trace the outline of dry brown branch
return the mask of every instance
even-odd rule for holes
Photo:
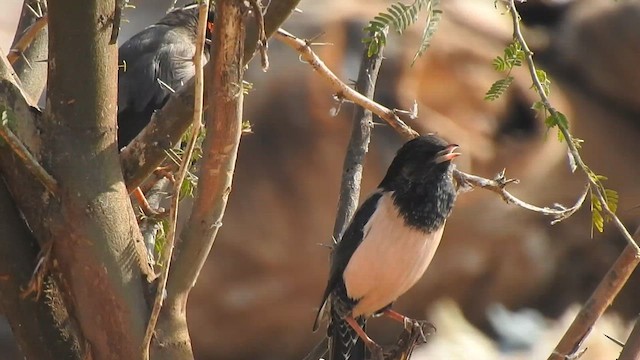
[[[465,173],[456,169],[454,172],[454,177],[461,191],[466,191],[469,187],[473,188],[478,187],[492,191],[498,194],[506,203],[515,205],[531,211],[545,215],[554,217],[552,224],[559,222],[571,216],[581,207],[589,192],[587,187],[572,207],[568,208],[556,203],[553,208],[545,207],[539,207],[522,201],[505,190],[506,185],[513,183],[515,184],[520,181],[516,179],[509,179],[505,177],[505,169],[495,176],[494,179],[488,179]]]
[[[623,346],[623,349],[618,360],[636,360],[640,359],[640,318],[638,318],[632,331],[627,340],[624,344],[617,342],[620,346]]]
[[[338,98],[345,98],[364,108],[369,110],[387,122],[392,127],[407,139],[411,139],[420,135],[412,129],[399,118],[394,111],[383,106],[369,99],[365,96],[355,91],[337,77],[313,51],[311,47],[313,43],[298,38],[282,29],[278,29],[276,33],[277,38],[300,53],[302,59],[311,65],[313,69],[329,82],[336,92]]]
[[[191,127],[191,132],[186,150],[180,164],[173,191],[169,213],[169,229],[162,255],[161,263],[163,267],[160,279],[160,283],[157,288],[151,315],[145,334],[143,342],[143,360],[149,360],[149,347],[153,332],[155,328],[162,305],[173,253],[178,219],[178,212],[180,193],[180,189],[191,163],[191,159],[194,151],[198,135],[202,124],[204,84],[204,71],[203,66],[204,50],[207,26],[207,18],[209,10],[209,1],[204,1],[199,4],[198,29],[196,41],[196,52],[194,58],[194,64],[196,71],[195,76],[195,93],[193,117]]]
[[[172,268],[168,278],[165,306],[161,308],[156,338],[162,352],[162,359],[184,358],[192,355],[190,346],[170,347],[163,345],[176,342],[190,344],[187,331],[176,333],[175,329],[184,327],[186,320],[185,308],[190,291],[194,285],[209,253],[222,222],[231,187],[242,129],[242,110],[243,100],[242,81],[244,73],[243,59],[245,31],[244,16],[247,11],[242,0],[218,0],[216,8],[218,21],[213,37],[212,58],[208,66],[213,80],[208,93],[207,102],[217,110],[207,113],[207,133],[203,145],[203,156],[200,162],[198,186],[191,215],[185,225],[175,252]]]
[[[56,180],[39,164],[37,160],[22,143],[18,137],[8,128],[8,117],[11,116],[10,110],[4,110],[0,109],[0,135],[15,155],[24,163],[26,168],[41,182],[50,193],[57,196],[58,190],[58,184]]]
[[[36,37],[41,30],[47,25],[48,21],[48,17],[46,14],[43,16],[38,18],[23,34],[20,38],[13,46],[7,56],[7,58],[12,65],[18,60]]]
[[[261,2],[257,0],[249,0],[249,3],[252,9],[254,18],[255,19],[258,33],[258,39],[256,47],[260,53],[261,59],[261,64],[262,70],[266,72],[269,67],[269,63],[267,51],[268,46],[267,41],[268,39],[265,31],[264,16]]]
[[[640,257],[638,257],[632,245],[628,244],[623,251],[586,302],[548,359],[549,360],[564,360],[577,358],[576,355],[580,353],[582,344],[592,329],[594,324],[611,304],[631,275],[640,261]],[[636,232],[634,236],[636,240],[640,240],[640,227]],[[629,350],[630,355],[633,350]],[[629,359],[638,359],[634,357]]]
[[[46,0],[23,0],[23,4],[21,14],[11,48],[20,48],[19,56],[14,60],[10,62],[20,80],[22,89],[33,99],[38,100],[40,97],[46,85],[48,65],[46,61],[48,54],[48,29],[46,25],[38,31],[25,36],[26,32],[33,31],[35,23],[47,13]],[[14,52],[10,56],[17,55]],[[23,141],[27,140],[20,137]]]
[[[298,38],[281,29],[276,34],[277,38],[300,53],[301,58],[310,64],[316,72],[322,76],[334,89],[340,97],[347,99],[368,110],[384,120],[408,140],[420,135],[399,119],[395,111],[387,108],[369,99],[351,88],[338,78],[311,49],[312,43]],[[537,207],[519,199],[505,190],[506,185],[516,181],[503,179],[504,183],[500,184],[496,181],[465,173],[455,168],[454,176],[459,179],[459,183],[474,186],[478,186],[497,193],[507,202],[541,214],[554,216],[556,222],[565,219],[574,213],[584,200],[583,195],[574,207],[568,208],[556,204],[555,209]]]

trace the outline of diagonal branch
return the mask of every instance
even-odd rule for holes
[[[616,297],[640,262],[640,259],[632,246],[628,244],[593,292],[582,308],[553,351],[547,360],[556,360],[577,359],[577,355],[585,350],[580,348],[596,322],[611,305]],[[635,240],[640,240],[640,228],[634,234]]]
[[[300,53],[302,58],[317,72],[329,82],[336,91],[339,98],[345,98],[364,108],[369,110],[386,121],[392,127],[407,139],[416,138],[419,134],[412,129],[399,118],[394,111],[383,106],[369,99],[365,96],[355,91],[338,78],[311,49],[312,43],[298,38],[282,29],[279,29],[276,34],[277,38]]]
[[[215,6],[219,18],[213,37],[212,58],[208,65],[209,73],[213,74],[211,87],[208,93],[208,103],[217,109],[207,114],[207,133],[202,147],[203,155],[200,165],[197,192],[191,214],[180,235],[180,242],[177,246],[172,268],[167,281],[166,303],[161,310],[156,333],[161,359],[193,358],[191,346],[169,346],[173,344],[191,344],[186,328],[186,305],[189,294],[197,279],[210,251],[218,231],[221,226],[231,188],[242,128],[243,89],[242,84],[244,73],[243,59],[245,31],[244,18],[247,10],[242,0],[219,0]]]
[[[13,66],[17,75],[21,81],[21,85],[26,93],[35,101],[39,99],[46,85],[47,74],[48,40],[48,32],[46,14],[46,4],[45,0],[23,0],[21,15],[8,58]]]
[[[166,240],[161,259],[162,271],[160,278],[160,283],[157,288],[150,318],[143,341],[142,348],[142,354],[143,360],[149,360],[149,347],[151,340],[163,302],[174,248],[177,224],[178,220],[178,211],[181,187],[191,163],[191,160],[201,126],[201,121],[203,113],[203,91],[204,93],[203,57],[207,25],[207,17],[209,10],[209,2],[205,1],[199,4],[198,29],[196,41],[196,52],[194,58],[194,65],[196,70],[195,77],[195,93],[193,119],[187,149],[182,159],[174,185],[170,208],[169,221],[169,229]]]
[[[40,181],[51,194],[57,195],[58,191],[58,184],[56,180],[39,164],[37,160],[29,151],[21,141],[9,128],[9,117],[13,115],[10,111],[0,106],[0,136],[6,143],[14,154],[24,163],[26,168]]]
[[[339,96],[349,100],[373,113],[384,120],[406,138],[410,139],[420,135],[398,118],[395,111],[387,108],[371,100],[349,87],[336,76],[312,50],[310,42],[300,39],[283,30],[278,30],[277,38],[297,51],[306,62],[332,86]],[[503,184],[499,184],[495,180],[486,179],[478,176],[467,174],[455,168],[454,176],[461,181],[458,183],[483,188],[497,193],[507,202],[542,214],[555,216],[555,221],[565,219],[574,213],[584,200],[584,195],[579,200],[576,206],[569,208],[558,206],[554,209],[537,207],[519,199],[505,190],[506,184],[516,182],[512,180],[507,181]]]
[[[39,34],[41,30],[47,27],[48,17],[45,13],[45,15],[37,19],[34,23],[30,25],[27,29],[13,45],[7,57],[9,61],[12,65],[22,56],[26,50]]]

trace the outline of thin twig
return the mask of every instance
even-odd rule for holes
[[[336,76],[312,50],[309,42],[298,38],[280,28],[276,34],[277,38],[300,53],[301,58],[309,63],[318,74],[325,78],[338,94],[340,98],[345,98],[370,111],[385,121],[408,140],[420,135],[399,119],[395,111],[387,108],[371,100],[349,87]],[[499,186],[495,180],[486,179],[473,175],[467,174],[455,168],[454,175],[460,180],[460,184],[476,185],[499,194],[506,202],[546,215],[556,216],[556,220],[566,219],[578,209],[574,207],[567,208],[557,205],[555,209],[537,207],[519,199],[505,190],[504,186],[516,180],[510,180]],[[581,197],[576,204],[581,204],[585,198]]]
[[[592,172],[583,161],[575,145],[574,138],[565,126],[557,125],[567,144],[569,152],[575,163],[587,176],[589,183],[589,189],[599,201],[604,212],[613,222],[627,242],[626,247],[582,308],[547,360],[561,360],[575,358],[581,351],[580,347],[589,334],[594,324],[614,300],[640,261],[640,250],[637,243],[617,216],[610,209],[600,186],[591,176]],[[560,118],[560,114],[551,104],[543,86],[537,76],[537,70],[533,58],[533,53],[529,48],[522,33],[520,25],[520,17],[513,0],[509,0],[508,9],[512,19],[513,27],[513,37],[520,45],[524,52],[526,64],[535,89],[539,96],[546,110],[555,118]]]
[[[58,194],[58,183],[38,162],[36,158],[32,155],[22,142],[9,128],[2,118],[0,121],[0,136],[5,141],[16,156],[24,163],[26,167],[44,186],[49,192],[55,196]],[[8,116],[8,110],[0,111],[0,117]]]
[[[492,179],[488,179],[458,171],[454,171],[454,176],[461,191],[466,191],[469,185],[473,188],[478,187],[492,191],[500,195],[506,203],[515,205],[525,209],[545,215],[555,217],[551,224],[555,224],[573,215],[583,204],[589,191],[588,186],[572,207],[568,208],[556,203],[553,208],[545,207],[539,207],[522,201],[505,190],[505,188],[508,184],[520,182],[516,179],[509,179],[505,177],[505,170],[503,170]]]
[[[254,18],[256,22],[258,34],[258,38],[256,48],[259,50],[261,58],[261,64],[262,70],[266,72],[269,67],[268,53],[267,55],[268,44],[267,42],[268,38],[265,31],[265,27],[263,10],[261,2],[257,0],[249,0],[249,3],[252,9]]]
[[[348,99],[358,105],[371,111],[384,120],[407,139],[416,138],[419,134],[407,125],[391,110],[371,100],[349,87],[336,76],[312,50],[309,42],[298,38],[282,29],[278,29],[276,33],[277,38],[300,53],[301,57],[311,65],[323,78],[327,79],[336,91],[339,98],[343,97]]]
[[[208,66],[209,71],[212,76],[206,103],[216,111],[207,112],[206,121],[208,130],[202,146],[203,157],[199,162],[198,185],[191,213],[180,235],[167,285],[167,297],[160,315],[159,329],[156,338],[159,344],[190,342],[185,326],[186,322],[185,307],[191,290],[196,282],[221,226],[231,189],[242,129],[242,112],[243,102],[242,81],[244,74],[243,57],[246,32],[245,19],[247,9],[243,1],[233,0],[217,0],[216,5],[216,12],[219,16],[212,40],[212,56]],[[172,358],[193,358],[190,346],[182,346],[178,349],[168,349]],[[178,332],[174,329],[185,329]]]
[[[570,153],[576,164],[587,176],[591,189],[598,199],[605,214],[608,215],[625,239],[635,250],[637,255],[640,256],[640,248],[624,225],[616,215],[608,206],[604,195],[599,185],[589,174],[591,172],[582,159],[580,154],[575,145],[574,139],[568,129],[562,126],[558,126],[565,139]],[[538,78],[537,73],[536,66],[533,59],[533,53],[529,48],[525,40],[520,27],[520,17],[515,5],[514,0],[510,0],[509,9],[512,18],[514,33],[514,37],[521,46],[525,54],[525,60],[532,80],[535,88],[544,106],[555,118],[559,118],[559,113],[551,104],[542,84]]]
[[[320,359],[327,353],[329,342],[328,337],[325,336],[319,343],[315,345],[313,349],[302,359],[304,360],[316,360]]]
[[[354,110],[353,117],[353,125],[351,135],[344,160],[338,206],[333,232],[333,238],[336,242],[340,240],[357,208],[361,189],[361,182],[364,164],[368,150],[373,124],[371,111],[358,105]],[[357,81],[356,82],[355,91],[369,99],[373,99],[377,79],[383,57],[383,45],[378,52],[370,57],[366,48],[364,49]],[[327,342],[328,346],[333,342]]]
[[[48,21],[48,15],[44,14],[46,15],[40,17],[27,29],[19,40],[15,44],[10,50],[7,56],[9,62],[13,65],[20,57],[29,46],[36,37],[41,30],[47,25]]]
[[[195,88],[194,111],[192,127],[187,149],[182,158],[174,186],[171,202],[169,219],[170,219],[169,231],[166,238],[161,262],[163,266],[160,278],[160,283],[157,289],[151,316],[145,334],[143,342],[143,360],[149,360],[149,346],[162,305],[166,288],[169,271],[174,248],[178,214],[178,210],[180,193],[180,189],[189,168],[197,139],[201,126],[203,110],[204,77],[203,62],[203,56],[207,25],[207,19],[209,8],[209,1],[204,1],[199,4],[198,31],[196,41],[196,52],[194,58],[194,63],[196,71],[195,78]]]

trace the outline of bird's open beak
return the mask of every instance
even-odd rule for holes
[[[462,154],[458,152],[454,152],[460,147],[456,144],[450,144],[443,150],[437,153],[434,161],[437,164],[453,160],[455,158],[461,155]]]

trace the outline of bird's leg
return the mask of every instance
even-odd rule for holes
[[[157,180],[155,181],[148,182],[140,187],[136,188],[132,193],[132,195],[137,202],[141,208],[144,214],[149,217],[162,215],[166,212],[162,209],[156,210],[150,205],[144,194],[154,186],[157,181],[163,178],[167,178],[171,183],[175,183],[175,179],[172,172],[174,168],[170,165],[167,166],[159,167],[155,169],[153,173]]]
[[[173,174],[174,168],[174,166],[170,165],[166,165],[168,166],[162,166],[158,167],[154,170],[154,174],[158,179],[165,178],[170,179],[171,183],[175,183],[175,178]]]
[[[344,319],[353,329],[357,334],[363,341],[371,353],[371,360],[384,360],[383,351],[381,347],[371,339],[353,317],[349,316]]]
[[[154,216],[158,215],[158,212],[153,209],[152,209],[140,187],[138,187],[132,192],[132,196],[135,198],[145,215],[150,216]]]
[[[435,326],[427,321],[421,320],[412,319],[397,312],[389,308],[383,311],[382,314],[394,320],[403,324],[404,328],[411,331],[415,329],[419,331],[421,336],[426,344],[426,334],[430,334],[436,330]],[[425,328],[429,328],[428,329],[425,335]]]

